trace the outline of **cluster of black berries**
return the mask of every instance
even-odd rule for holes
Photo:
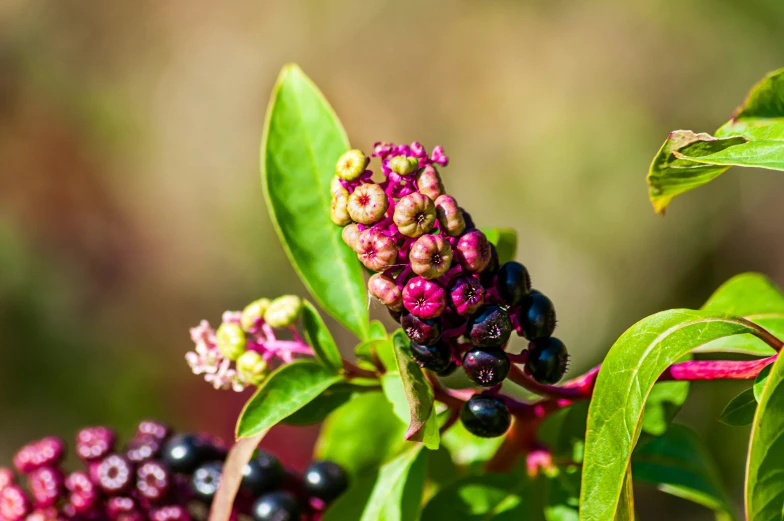
[[[544,294],[532,289],[528,272],[522,264],[513,261],[500,265],[496,249],[475,226],[471,218],[445,190],[436,165],[446,166],[448,159],[438,146],[429,157],[422,145],[416,142],[409,145],[375,143],[373,156],[380,158],[384,181],[374,182],[372,171],[367,169],[370,159],[358,150],[350,150],[339,159],[332,185],[332,221],[344,227],[342,236],[366,267],[375,272],[368,281],[369,294],[387,306],[410,339],[413,356],[425,368],[445,377],[461,365],[474,383],[484,387],[495,387],[505,379],[511,368],[505,348],[513,330],[530,342],[524,359],[526,370],[541,384],[557,383],[567,371],[568,351],[561,341],[551,336],[556,326],[555,310],[551,301]],[[502,435],[511,424],[510,412],[502,400],[492,390],[468,400],[460,416],[467,429],[478,436],[490,437]]]
[[[27,488],[22,488],[11,468],[0,468],[0,521],[185,521],[204,519],[219,485],[227,448],[221,441],[208,435],[172,434],[168,426],[152,421],[144,421],[138,425],[135,435],[122,450],[116,450],[116,434],[108,427],[89,427],[78,432],[75,442],[75,454],[85,463],[85,469],[66,473],[61,466],[65,453],[65,444],[59,438],[48,437],[28,444],[18,451],[13,460],[16,471],[25,477]],[[342,493],[347,486],[347,475],[341,467],[329,461],[313,462],[302,478],[285,469],[276,457],[264,451],[259,451],[244,468],[240,492],[235,502],[232,519],[248,514],[256,521],[299,521],[319,519],[326,505]]]

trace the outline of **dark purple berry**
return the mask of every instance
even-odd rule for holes
[[[63,496],[65,489],[65,476],[59,468],[53,467],[42,467],[32,472],[28,478],[28,486],[34,500],[36,508],[46,508],[54,505]]]
[[[65,486],[70,493],[69,502],[76,514],[85,514],[91,512],[96,505],[99,499],[99,492],[88,474],[80,471],[70,473],[66,479]]]
[[[143,496],[152,502],[156,502],[160,501],[166,497],[171,483],[171,476],[169,470],[160,462],[152,460],[141,464],[137,470],[136,480],[136,490]]]
[[[510,306],[515,306],[521,302],[527,296],[531,289],[531,280],[527,269],[521,264],[514,261],[509,261],[499,268],[496,286],[499,294],[504,303]]]
[[[474,345],[478,347],[498,347],[506,344],[511,334],[512,326],[510,319],[506,311],[498,306],[489,305],[480,309],[476,314],[472,316],[468,323],[467,334]]]
[[[141,422],[137,427],[137,438],[143,438],[146,436],[151,436],[163,441],[170,436],[171,430],[166,424],[153,420],[146,420]]]
[[[222,462],[210,462],[201,466],[194,471],[191,481],[191,489],[197,498],[207,503],[211,503],[218,489],[220,483],[223,466]]]
[[[425,346],[411,341],[411,351],[414,359],[424,368],[437,373],[446,369],[452,360],[452,354],[449,345],[443,342],[439,342],[431,346]]]
[[[500,262],[496,247],[491,242],[490,247],[490,259],[487,266],[485,268],[479,275],[479,279],[483,286],[488,287],[493,285],[495,277],[498,272],[500,266]]]
[[[510,363],[507,355],[501,348],[475,348],[468,351],[464,356],[462,365],[469,379],[479,385],[487,387],[491,387],[500,383],[506,378],[510,368]]]
[[[175,473],[180,473],[189,474],[205,463],[219,458],[217,452],[208,441],[201,437],[191,434],[182,434],[171,437],[166,443],[162,452],[162,460],[171,471]]]
[[[150,521],[191,521],[191,518],[188,512],[183,506],[177,505],[169,505],[157,508],[151,510],[149,516]]]
[[[450,362],[448,366],[444,369],[443,370],[436,373],[439,377],[445,377],[449,376],[454,373],[458,366],[457,365],[454,361],[455,360],[450,360]]]
[[[523,301],[520,308],[520,323],[523,336],[530,341],[551,336],[555,329],[556,325],[556,320],[555,309],[551,300],[540,292],[536,290],[531,290],[529,294]]]
[[[484,304],[485,290],[478,279],[469,275],[465,275],[454,278],[449,286],[449,296],[453,310],[460,315],[470,315],[474,313]]]
[[[387,308],[389,314],[393,320],[397,323],[401,323],[401,321],[403,313],[402,311],[396,311],[390,308]]]
[[[319,499],[327,503],[331,502],[341,495],[345,491],[348,486],[348,477],[346,472],[342,467],[335,463],[330,461],[317,461],[312,463],[305,471],[304,478],[304,484],[305,490],[308,495]]]
[[[0,519],[7,521],[20,521],[31,512],[31,504],[30,500],[20,486],[10,485],[0,491]]]
[[[545,384],[555,384],[563,377],[567,369],[569,358],[568,352],[566,347],[561,341],[556,338],[549,337],[536,340],[529,343],[527,360],[525,366],[527,370],[537,382]]]
[[[300,521],[302,520],[300,507],[295,497],[291,493],[279,491],[261,496],[254,504],[252,508],[252,516],[255,521]]]
[[[242,473],[241,487],[256,496],[272,491],[282,486],[285,478],[285,471],[277,457],[265,451],[260,450],[255,458],[251,459],[244,467]]]
[[[477,436],[488,438],[501,436],[507,431],[511,424],[511,416],[507,407],[500,398],[495,396],[483,395],[475,395],[465,402],[461,410],[460,418],[465,428],[471,433]]]
[[[411,314],[407,314],[401,318],[401,325],[408,338],[414,342],[423,345],[432,345],[440,340],[442,332],[442,322],[438,319],[422,319]]]
[[[138,463],[143,462],[155,458],[159,456],[163,442],[162,439],[153,434],[137,434],[136,437],[130,440],[126,447],[126,455],[131,462]]]
[[[459,208],[463,215],[463,219],[465,223],[465,230],[468,231],[474,230],[476,227],[472,218],[470,214],[467,212],[461,207],[462,208]]]
[[[128,459],[121,455],[117,454],[111,454],[105,458],[99,463],[95,472],[98,486],[107,494],[115,496],[127,492],[131,487],[133,483],[135,475],[133,465]]]
[[[119,496],[110,498],[107,502],[106,507],[106,512],[110,519],[114,521],[143,521],[145,517],[143,513],[134,499],[130,497]]]
[[[78,457],[86,461],[92,461],[104,458],[114,449],[116,438],[114,431],[106,427],[87,427],[78,432],[76,438],[76,452]]]

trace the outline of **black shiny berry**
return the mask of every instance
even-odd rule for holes
[[[203,464],[213,460],[218,459],[218,454],[215,448],[206,440],[202,437],[191,434],[182,434],[171,437],[166,443],[162,452],[162,460],[172,472],[190,474]]]
[[[256,457],[252,459],[243,468],[242,475],[241,488],[249,492],[254,496],[259,496],[263,494],[274,490],[282,486],[285,478],[285,471],[277,457],[265,451],[259,451]]]
[[[510,363],[506,352],[499,348],[475,348],[468,351],[464,356],[462,365],[468,378],[478,385],[483,386],[490,387],[500,383],[506,378],[510,368]]]
[[[291,493],[279,491],[267,494],[260,497],[254,504],[252,508],[252,516],[255,521],[302,521],[300,507],[295,497]]]
[[[191,480],[191,488],[195,496],[206,503],[210,503],[214,497],[218,489],[223,468],[222,462],[211,462],[203,465],[196,469],[193,474]]]
[[[506,305],[513,306],[519,304],[527,296],[531,289],[531,283],[530,276],[527,269],[521,264],[514,261],[510,261],[501,266],[498,272],[496,285],[499,295]]]
[[[520,323],[522,328],[523,336],[529,340],[534,340],[551,336],[556,326],[556,318],[554,305],[550,299],[540,292],[536,290],[531,290],[529,294],[523,301],[520,308]]]
[[[527,360],[525,367],[531,375],[537,382],[545,384],[555,384],[563,377],[568,367],[569,355],[566,347],[561,341],[556,338],[550,337],[536,340],[529,343]]]
[[[461,207],[459,207],[459,209],[462,213],[465,224],[465,231],[470,231],[475,229],[476,227],[474,222],[470,214],[467,212]]]
[[[318,498],[327,503],[329,503],[341,495],[346,489],[348,485],[348,478],[344,469],[336,463],[329,461],[318,461],[312,463],[306,470],[304,476],[304,487],[306,492],[309,496]]]
[[[485,268],[479,275],[480,281],[484,287],[489,287],[493,285],[494,279],[499,270],[500,262],[496,247],[492,244],[490,244],[490,260]]]
[[[422,345],[412,341],[411,344],[411,351],[414,359],[424,368],[437,373],[447,369],[452,359],[452,355],[450,347],[445,342],[440,342],[430,346]]]
[[[506,311],[498,306],[488,305],[480,309],[476,314],[472,316],[468,323],[467,332],[472,344],[478,347],[498,347],[504,345],[508,340],[511,334],[512,326],[510,319]]]
[[[440,340],[442,332],[442,325],[440,319],[425,319],[419,318],[410,313],[401,317],[401,325],[408,338],[421,345],[433,345]]]
[[[477,436],[488,438],[501,436],[506,432],[511,423],[511,415],[506,405],[497,396],[475,395],[465,402],[461,410],[460,418],[465,428],[471,433]]]
[[[450,360],[450,362],[448,366],[444,369],[443,370],[436,373],[439,377],[445,377],[449,376],[455,372],[458,366],[457,365],[454,361],[455,360]]]

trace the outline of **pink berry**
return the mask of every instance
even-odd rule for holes
[[[403,290],[403,303],[405,308],[412,314],[417,317],[425,319],[435,318],[440,316],[446,306],[446,295],[444,289],[434,281],[427,280],[421,277],[414,277],[408,281]]]
[[[470,315],[476,312],[484,303],[485,290],[482,286],[479,280],[472,276],[465,275],[454,278],[449,287],[449,294],[453,309],[460,315]]]
[[[190,521],[191,519],[185,508],[179,505],[169,505],[151,510],[149,515],[150,521]]]
[[[491,255],[491,246],[485,235],[480,230],[474,230],[466,233],[459,239],[455,249],[455,255],[462,267],[467,271],[474,273],[478,273],[484,270],[490,261]]]
[[[30,443],[21,448],[14,457],[14,465],[21,473],[29,473],[34,471],[39,468],[46,466],[57,466],[62,459],[64,452],[64,443],[59,438],[53,437],[47,437],[35,442]]]
[[[28,484],[37,508],[44,508],[52,506],[62,497],[65,489],[65,478],[62,472],[59,468],[49,467],[42,467],[31,473],[28,478]]]
[[[356,250],[360,260],[368,269],[379,272],[388,268],[396,262],[398,254],[398,248],[394,239],[385,235],[374,229],[367,229],[360,234]]]
[[[76,451],[78,456],[85,461],[93,461],[103,458],[113,450],[116,439],[114,431],[106,427],[99,426],[85,428],[78,432],[76,438]]]
[[[97,484],[104,492],[110,495],[117,495],[126,492],[131,486],[133,482],[134,474],[133,464],[126,458],[118,454],[111,454],[101,461],[96,470]]]
[[[106,511],[110,519],[114,521],[142,521],[146,518],[135,500],[130,497],[120,496],[110,498],[107,502]]]
[[[137,479],[136,488],[141,495],[153,502],[159,501],[166,497],[171,481],[171,476],[169,470],[161,463],[157,461],[147,461],[140,466],[137,471]]]
[[[1,491],[8,486],[14,484],[15,480],[13,471],[7,468],[0,467],[0,491]]]
[[[402,295],[400,290],[392,278],[380,273],[376,273],[369,278],[368,283],[368,289],[370,294],[389,308],[396,311],[402,310]]]
[[[20,521],[31,512],[31,504],[30,500],[26,495],[22,488],[16,485],[9,485],[0,492],[0,517],[5,521]]]
[[[449,243],[443,236],[439,235],[428,234],[418,238],[411,248],[409,255],[412,270],[418,275],[427,279],[435,279],[446,273],[450,266],[452,261],[453,255],[451,247]]]
[[[153,420],[146,420],[139,423],[137,427],[137,437],[142,437],[146,435],[150,435],[162,440],[167,439],[171,432],[171,429],[166,424]]]
[[[65,482],[65,486],[70,493],[69,502],[75,513],[80,514],[84,514],[92,511],[98,502],[99,497],[99,493],[95,485],[86,472],[76,471],[69,474]]]
[[[135,463],[138,463],[152,459],[158,456],[164,440],[152,434],[139,434],[133,439],[129,441],[126,450],[126,455],[129,460]]]

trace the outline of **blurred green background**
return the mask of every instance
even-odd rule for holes
[[[759,270],[784,283],[784,230],[780,227],[784,176],[736,169],[705,188],[677,199],[664,219],[655,215],[647,200],[645,176],[650,160],[671,129],[713,130],[726,120],[750,86],[768,71],[784,65],[784,3],[777,0],[513,1],[289,1],[117,0],[113,1],[1,0],[0,9],[0,451],[3,462],[27,439],[49,433],[70,437],[81,424],[109,423],[128,433],[140,417],[161,417],[180,427],[229,433],[245,396],[217,391],[190,373],[182,357],[191,346],[187,329],[204,317],[216,324],[223,310],[240,308],[252,298],[302,290],[280,247],[266,215],[258,180],[258,144],[266,104],[278,70],[285,62],[297,61],[332,101],[355,146],[369,150],[374,140],[421,141],[429,148],[442,143],[452,162],[443,172],[447,186],[480,226],[514,226],[520,234],[518,257],[533,273],[535,286],[550,295],[559,310],[559,336],[572,348],[574,373],[598,362],[616,337],[635,320],[666,307],[697,307],[723,280],[741,271]],[[744,384],[694,385],[692,398],[679,417],[705,435],[740,506],[747,430],[723,426],[714,421],[725,404]],[[642,519],[712,519],[705,510],[639,487]],[[271,435],[268,444],[312,440],[315,430],[291,429]],[[306,450],[284,456],[296,467],[307,459]],[[343,348],[352,348],[350,336],[342,334]]]

